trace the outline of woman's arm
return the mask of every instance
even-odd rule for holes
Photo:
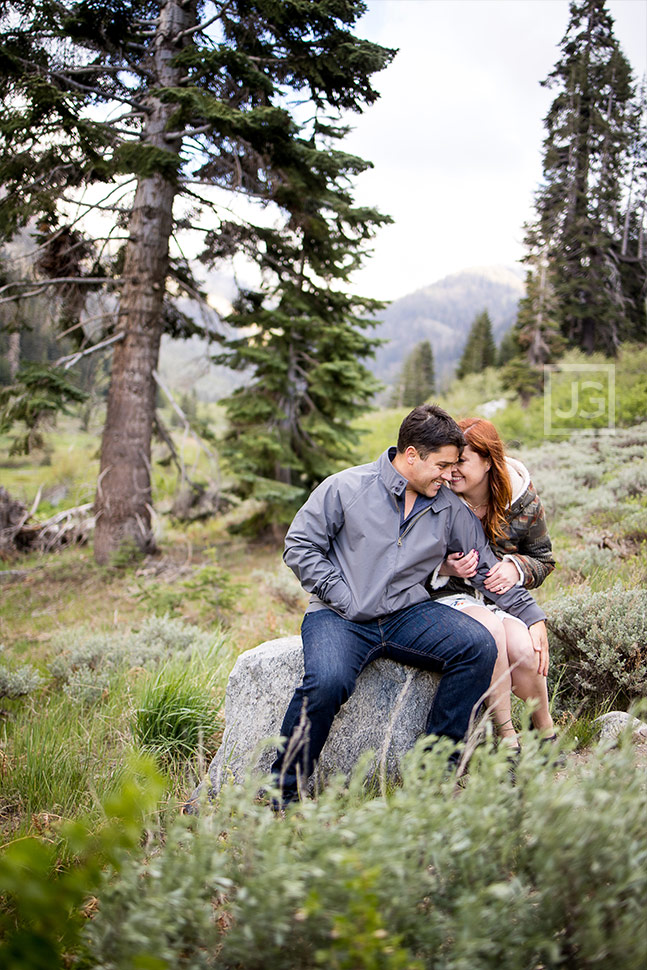
[[[555,561],[552,551],[552,546],[546,523],[545,514],[541,501],[536,493],[530,503],[508,522],[509,536],[495,545],[495,552],[500,558],[508,557],[516,563],[523,576],[523,587],[528,588],[535,588],[541,585],[555,567]]]

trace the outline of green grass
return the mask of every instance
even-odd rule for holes
[[[164,802],[174,805],[197,781],[216,749],[223,724],[218,711],[222,705],[227,677],[235,656],[225,638],[216,635],[208,649],[192,649],[188,655],[178,639],[175,656],[160,668],[155,665],[133,666],[128,654],[104,668],[81,667],[82,680],[69,680],[70,690],[48,672],[48,684],[24,698],[3,701],[4,712],[0,727],[0,831],[6,839],[51,825],[55,819],[74,819],[82,815],[98,823],[101,819],[101,804],[116,787],[131,756],[144,751],[156,755],[165,781]],[[68,649],[81,645],[88,631],[68,630]],[[180,624],[173,629],[187,629]]]
[[[128,738],[132,682],[125,676],[114,684],[114,690],[98,710],[84,709],[59,690],[43,690],[25,700],[3,702],[8,711],[1,728],[4,768],[0,782],[0,825],[5,834],[17,834],[46,826],[55,818],[72,819],[82,814],[100,818],[100,801],[115,787],[132,744]]]
[[[133,733],[142,750],[155,755],[163,765],[177,765],[200,754],[205,762],[204,751],[214,750],[214,740],[221,726],[217,711],[223,700],[222,693],[218,704],[212,696],[213,685],[190,677],[186,669],[174,670],[165,667],[153,681],[146,684],[139,699],[133,722]]]

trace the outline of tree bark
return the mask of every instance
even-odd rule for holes
[[[168,264],[168,245],[173,223],[173,204],[177,189],[173,182],[157,173],[139,180],[130,217],[117,329],[125,334],[114,353],[95,504],[96,523],[94,543],[95,560],[101,564],[109,563],[124,545],[142,553],[153,551],[155,546],[151,525],[152,490],[151,483],[151,440],[155,409],[156,386],[153,374],[157,366],[162,329],[162,312]],[[171,62],[184,42],[177,35],[196,24],[196,0],[168,0],[161,5],[154,53],[155,85],[162,87],[179,86],[182,74]],[[181,137],[169,142],[165,134],[175,107],[152,95],[148,102],[149,113],[143,143],[174,152],[181,149]]]
[[[20,332],[17,330],[10,333],[8,339],[8,355],[9,371],[11,379],[15,378],[20,366]]]

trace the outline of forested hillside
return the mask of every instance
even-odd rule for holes
[[[381,322],[376,329],[376,335],[386,343],[377,348],[372,369],[378,378],[388,384],[393,383],[404,360],[414,346],[425,339],[432,343],[438,386],[446,386],[462,353],[475,317],[484,310],[488,311],[492,322],[494,336],[497,344],[515,321],[519,301],[525,293],[522,270],[503,267],[481,267],[463,270],[392,302],[379,316]]]

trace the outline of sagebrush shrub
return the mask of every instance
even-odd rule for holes
[[[630,497],[639,497],[647,494],[647,462],[642,455],[640,459],[635,460],[627,465],[610,481],[608,486],[612,492],[617,498]]]
[[[171,658],[188,660],[208,656],[213,660],[216,654],[224,645],[224,639],[219,631],[211,634],[181,620],[167,617],[152,616],[146,619],[139,631],[127,634],[111,633],[94,634],[83,630],[67,631],[55,640],[54,645],[59,651],[49,668],[53,676],[63,683],[64,689],[70,697],[85,703],[92,703],[104,696],[116,674],[128,668],[139,668],[154,671]]]
[[[584,548],[567,550],[559,553],[559,567],[567,569],[584,577],[590,576],[594,571],[611,567],[617,559],[617,553],[608,548],[601,548],[594,546],[589,546]]]
[[[43,685],[44,679],[38,671],[30,664],[24,664],[16,669],[12,669],[0,663],[0,698],[6,698],[13,699],[28,695]]]
[[[273,598],[278,600],[290,609],[296,609],[303,606],[307,600],[307,596],[297,578],[290,569],[281,564],[277,571],[271,572],[256,570],[251,574],[250,579],[253,583],[263,583],[267,587]]]
[[[349,785],[338,779],[315,801],[304,802],[281,819],[253,798],[259,782],[251,780],[244,789],[224,788],[214,809],[197,820],[175,825],[148,859],[134,857],[98,893],[101,905],[86,931],[92,968],[117,970],[143,965],[153,953],[160,967],[190,970],[315,970],[319,968],[382,970],[517,970],[521,967],[567,967],[571,970],[642,970],[645,956],[645,905],[644,792],[629,749],[596,752],[589,765],[557,776],[541,756],[538,742],[528,735],[513,785],[503,752],[480,751],[462,791],[443,770],[446,752],[424,753],[420,747],[407,758],[402,788],[369,800],[362,792],[364,766],[359,766]]]
[[[580,590],[552,600],[547,607],[553,664],[563,695],[569,696],[569,703],[587,707],[597,706],[609,699],[629,700],[647,695],[647,589],[626,590],[617,584],[610,589],[599,592]]]

